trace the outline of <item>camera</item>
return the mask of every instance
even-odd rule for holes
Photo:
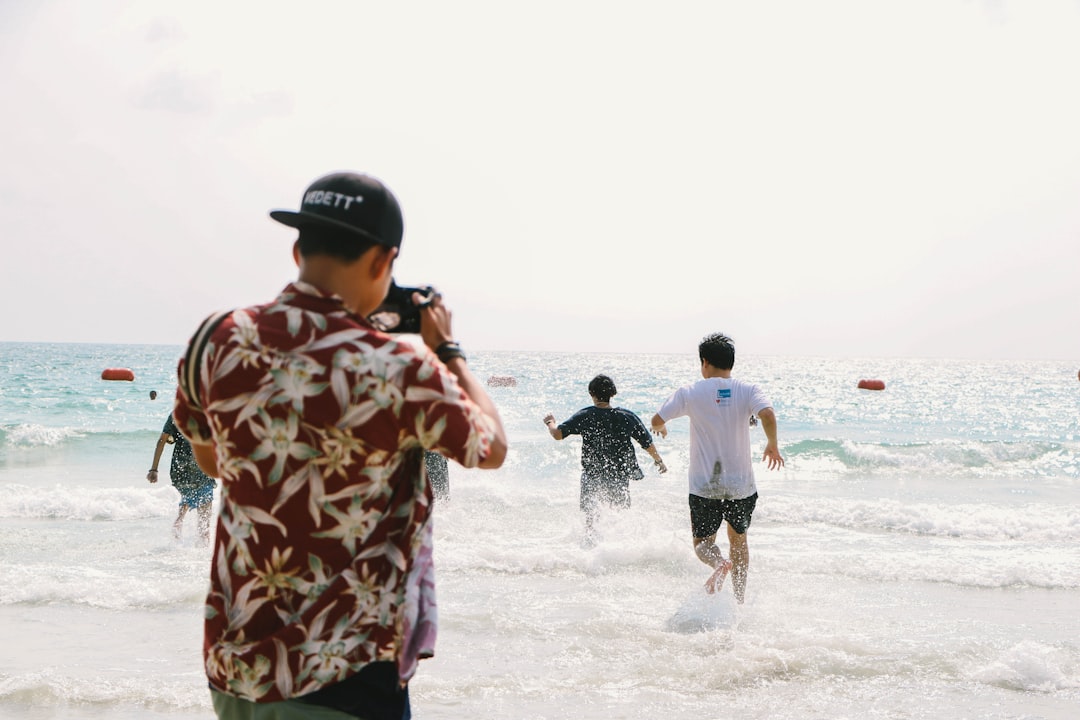
[[[389,333],[399,334],[420,332],[420,309],[431,303],[437,294],[433,286],[409,287],[398,286],[392,279],[387,295],[380,305],[366,318],[376,329]],[[419,304],[413,304],[413,293],[421,293],[425,299]]]

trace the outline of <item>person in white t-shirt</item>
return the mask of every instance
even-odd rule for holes
[[[697,557],[715,570],[705,585],[709,594],[719,591],[729,571],[732,575],[734,595],[739,603],[744,602],[749,560],[749,553],[746,535],[758,495],[751,461],[750,432],[753,416],[758,419],[767,439],[763,458],[769,469],[779,469],[785,464],[778,447],[776,415],[769,400],[757,385],[731,378],[735,352],[731,339],[719,332],[705,337],[698,346],[703,380],[676,390],[651,419],[654,434],[666,438],[668,421],[681,417],[690,418],[689,500],[693,541]],[[716,535],[724,521],[727,525],[730,560],[725,559],[716,542]]]

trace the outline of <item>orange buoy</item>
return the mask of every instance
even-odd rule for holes
[[[487,381],[487,385],[495,387],[514,387],[517,383],[516,379],[512,376],[490,376]]]
[[[874,390],[878,391],[886,389],[884,381],[877,379],[860,379],[857,386],[859,389]]]
[[[132,370],[127,368],[107,368],[101,372],[101,379],[113,381],[134,381],[135,376]]]

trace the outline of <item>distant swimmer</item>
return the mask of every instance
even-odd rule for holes
[[[149,392],[149,396],[151,400],[155,400],[157,397],[157,392],[156,390],[152,390]]]
[[[178,431],[170,413],[166,421],[156,446],[151,467],[147,474],[147,480],[152,483],[156,483],[158,479],[158,466],[165,444],[174,444],[170,467],[170,476],[173,485],[180,494],[178,515],[173,525],[175,538],[180,539],[183,521],[189,509],[195,509],[198,514],[198,531],[203,545],[209,544],[209,538],[213,493],[216,486],[216,481],[202,472],[197,463],[190,442]]]
[[[642,479],[644,475],[638,463],[632,441],[638,442],[650,455],[660,473],[665,473],[667,469],[648,430],[638,416],[630,410],[610,406],[610,400],[617,392],[614,381],[606,375],[597,375],[589,384],[588,389],[593,405],[580,410],[558,426],[553,415],[548,413],[543,421],[554,440],[561,440],[571,435],[582,435],[582,470],[580,492],[580,509],[585,513],[587,542],[595,542],[595,526],[600,506],[630,507],[629,481]]]
[[[747,533],[758,496],[753,471],[750,448],[750,428],[755,415],[767,438],[764,459],[770,469],[778,469],[785,464],[778,447],[776,414],[759,386],[731,378],[735,352],[731,339],[718,332],[703,339],[698,348],[702,380],[676,390],[652,418],[652,431],[662,437],[667,437],[667,421],[686,416],[690,421],[689,507],[694,547],[698,558],[715,570],[706,583],[707,592],[714,593],[720,590],[727,575],[731,570],[735,597],[739,603],[744,603],[749,561]],[[718,530],[727,521],[730,561],[724,558],[715,541]]]

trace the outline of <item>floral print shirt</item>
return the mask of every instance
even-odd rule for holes
[[[494,432],[486,415],[463,393],[455,377],[428,351],[376,330],[346,309],[339,298],[300,281],[288,285],[273,303],[234,311],[212,334],[201,362],[197,403],[178,390],[174,412],[175,423],[193,443],[214,443],[222,488],[205,616],[204,659],[210,685],[218,690],[259,703],[304,695],[344,680],[374,661],[396,661],[403,684],[412,676],[418,659],[433,654],[435,627],[434,577],[431,561],[431,489],[422,470],[424,449],[435,450],[473,468],[489,454]]]

